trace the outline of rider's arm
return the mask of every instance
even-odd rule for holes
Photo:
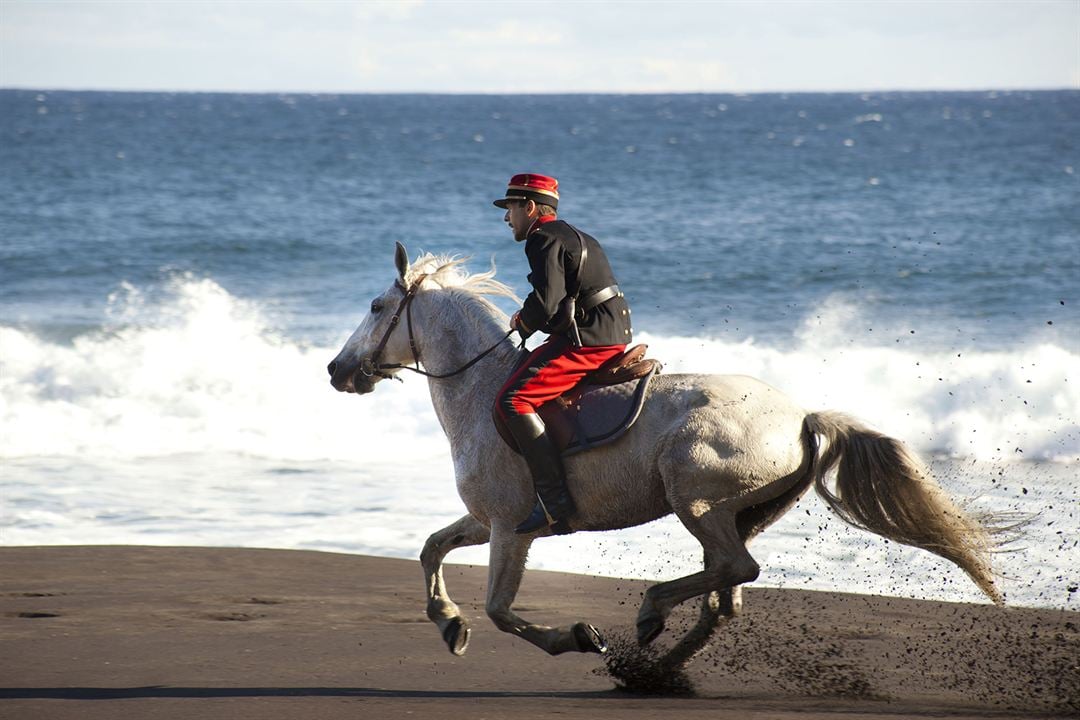
[[[527,239],[525,249],[531,271],[528,279],[533,289],[526,298],[522,308],[519,312],[519,320],[529,329],[544,328],[557,312],[560,304],[566,296],[565,279],[562,246],[559,239],[546,233],[536,232]]]

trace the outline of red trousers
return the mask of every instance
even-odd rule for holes
[[[624,352],[626,345],[619,345],[592,347],[575,347],[563,336],[552,336],[530,354],[527,360],[512,374],[499,391],[496,402],[499,411],[504,418],[511,414],[533,414],[541,405],[558,397],[575,386],[585,375],[601,366],[606,361]]]

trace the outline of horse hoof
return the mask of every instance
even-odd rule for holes
[[[608,645],[595,627],[586,623],[578,623],[571,627],[579,652],[602,654],[606,653],[608,649]]]
[[[471,630],[465,621],[461,617],[456,617],[451,620],[443,631],[443,638],[453,655],[457,656],[461,656],[465,654],[469,643]]]
[[[637,626],[637,637],[639,646],[646,646],[658,637],[664,629],[665,625],[663,619],[656,617],[651,617],[638,621]]]

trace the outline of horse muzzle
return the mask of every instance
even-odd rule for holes
[[[366,359],[358,363],[341,363],[336,360],[328,364],[327,369],[330,376],[330,383],[337,391],[358,394],[366,394],[372,392],[377,378],[367,371],[365,364],[369,364],[370,360]]]
[[[363,373],[360,368],[352,375],[352,392],[359,395],[370,393],[374,390],[374,385],[380,378]]]

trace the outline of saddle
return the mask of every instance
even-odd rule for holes
[[[639,344],[607,362],[586,376],[572,389],[558,398],[541,406],[538,411],[549,435],[564,457],[610,443],[622,436],[635,422],[643,406],[649,384],[662,365],[657,360],[644,358],[648,346]],[[515,452],[519,452],[516,442],[494,406],[492,414],[495,425],[501,437]],[[523,353],[523,362],[528,355]]]

